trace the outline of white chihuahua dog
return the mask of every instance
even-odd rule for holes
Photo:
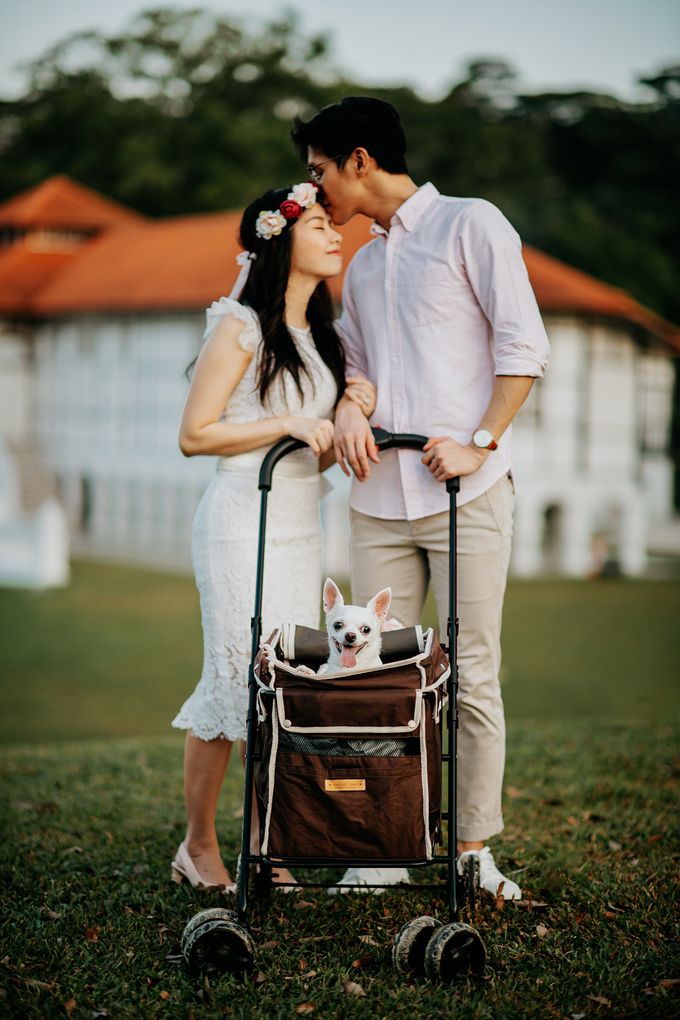
[[[329,659],[318,669],[318,674],[360,667],[368,668],[381,666],[380,654],[382,643],[382,632],[385,628],[391,597],[391,587],[381,590],[363,607],[345,604],[340,590],[332,579],[326,578],[323,590],[323,604],[326,615],[329,649]]]

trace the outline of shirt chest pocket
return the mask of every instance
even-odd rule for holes
[[[400,312],[406,322],[411,325],[434,325],[451,321],[455,316],[457,307],[462,296],[462,283],[447,266],[437,265],[429,268],[422,267],[404,272],[400,279],[398,301]]]

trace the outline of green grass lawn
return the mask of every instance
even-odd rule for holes
[[[126,568],[82,563],[75,565],[73,585],[63,591],[41,593],[0,590],[0,692],[4,709],[0,721],[0,742],[44,741],[88,737],[161,735],[169,732],[169,723],[201,672],[200,617],[196,590],[190,579]],[[668,720],[677,710],[680,672],[680,583],[632,581],[572,582],[511,582],[505,606],[503,680],[508,720],[579,718]],[[429,603],[425,615],[433,622]]]
[[[427,912],[446,917],[442,898],[428,892],[330,898],[319,890],[299,898],[275,894],[271,904],[258,906],[251,919],[259,949],[255,979],[192,980],[173,959],[182,927],[196,910],[215,903],[169,881],[169,861],[183,833],[180,746],[173,738],[112,740],[5,749],[2,755],[3,812],[0,996],[0,1015],[7,1018],[186,1017],[295,1018],[301,1011],[318,1018],[475,1018],[479,1019],[567,1017],[666,1018],[678,1016],[677,953],[678,922],[677,873],[672,851],[677,845],[677,732],[665,725],[572,721],[516,723],[510,727],[506,796],[506,831],[493,842],[504,864],[542,906],[532,910],[509,904],[500,912],[489,902],[472,919],[487,945],[489,960],[485,981],[445,989],[396,977],[388,960],[392,936],[408,918]],[[241,769],[230,770],[222,799],[219,826],[225,858],[232,867],[238,849]],[[365,994],[349,997],[342,981],[355,981]]]
[[[389,962],[390,939],[406,919],[427,911],[446,918],[442,899],[426,892],[331,898],[317,891],[301,898],[277,896],[251,918],[259,950],[255,980],[193,981],[175,961],[177,940],[188,917],[211,901],[169,882],[169,862],[183,833],[181,735],[169,732],[169,720],[194,684],[200,668],[200,623],[195,588],[187,579],[122,568],[77,563],[70,589],[42,594],[0,591],[0,743],[1,830],[0,1017],[182,1017],[295,1018],[469,1018],[678,1017],[677,787],[680,584],[657,582],[514,582],[508,592],[504,628],[504,686],[509,725],[505,799],[506,830],[492,842],[502,863],[542,907],[484,905],[473,920],[488,946],[489,962],[485,981],[444,989],[395,977]],[[221,798],[219,828],[225,859],[233,868],[239,842],[242,771],[234,761]],[[364,996],[349,996],[345,981],[359,983]]]

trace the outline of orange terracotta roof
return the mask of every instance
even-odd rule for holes
[[[666,321],[637,302],[625,291],[605,283],[530,246],[524,246],[524,256],[530,278],[542,312],[590,315],[621,320],[637,325],[680,351],[680,328]]]
[[[30,307],[35,294],[66,267],[76,256],[76,250],[35,251],[22,244],[17,244],[0,252],[0,313],[13,316],[23,316]]]
[[[230,290],[238,270],[234,260],[240,249],[237,241],[240,212],[214,213],[150,221],[64,178],[52,178],[40,187],[0,206],[0,222],[7,222],[8,211],[19,221],[57,225],[57,215],[52,208],[53,196],[72,194],[75,205],[82,204],[83,223],[93,224],[99,208],[98,224],[102,224],[105,209],[109,211],[119,229],[105,231],[100,237],[83,245],[72,257],[63,260],[60,273],[51,272],[44,286],[35,292],[40,262],[24,261],[26,279],[21,279],[21,260],[17,259],[15,283],[17,296],[12,307],[18,307],[25,296],[24,314],[51,315],[90,312],[140,312],[201,309]],[[680,352],[680,329],[652,313],[624,292],[527,245],[524,252],[530,278],[543,312],[599,316],[633,323]],[[342,229],[346,262],[369,238],[369,220],[358,216]],[[342,276],[330,282],[335,298],[341,295]],[[44,257],[45,268],[56,264]],[[89,204],[89,221],[83,206]]]
[[[136,229],[106,235],[92,242],[58,280],[48,283],[31,308],[39,314],[62,314],[71,312],[184,310],[206,307],[216,298],[229,293],[238,271],[235,259],[240,250],[237,238],[240,221],[240,212],[206,214],[152,222]],[[369,220],[358,218],[342,230],[348,257],[368,239]],[[335,297],[340,298],[341,281],[340,277],[330,282]]]
[[[140,214],[62,175],[57,175],[1,204],[0,205],[0,225],[18,228],[41,228],[65,230],[97,230],[121,224],[143,223],[147,219]]]

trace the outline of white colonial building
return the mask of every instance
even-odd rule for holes
[[[0,432],[6,453],[0,459],[0,483],[16,494],[0,503],[0,580],[2,584],[3,505],[6,528],[27,515],[20,493],[39,477],[45,499],[33,499],[33,510],[52,498],[51,477],[65,511],[72,545],[78,555],[123,559],[175,570],[189,567],[190,518],[215,465],[208,459],[184,459],[175,441],[187,385],[183,372],[199,347],[206,305],[229,290],[236,271],[238,214],[222,213],[151,222],[61,177],[0,206],[0,318]],[[513,569],[519,575],[552,573],[582,576],[617,569],[635,575],[645,571],[649,531],[672,521],[672,464],[668,452],[675,358],[680,348],[680,331],[638,305],[631,297],[529,247],[524,254],[553,347],[549,373],[536,386],[514,425],[514,464],[518,493]],[[324,501],[328,570],[347,573],[347,484],[335,468],[335,492]],[[367,221],[356,221],[344,230],[347,256],[368,239]]]

